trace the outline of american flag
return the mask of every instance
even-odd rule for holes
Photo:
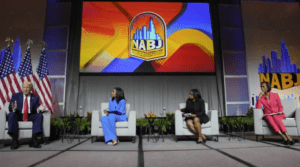
[[[40,59],[39,64],[36,70],[39,79],[38,80],[37,85],[40,91],[40,94],[38,94],[41,99],[44,99],[43,104],[48,108],[46,109],[50,110],[52,114],[52,101],[51,88],[50,81],[48,77],[49,73],[47,65],[47,62],[45,52],[45,48],[43,48],[41,52],[41,56]]]
[[[0,108],[1,110],[4,106],[6,102],[10,102],[10,98],[12,97],[12,94],[22,91],[21,86],[21,81],[17,73],[15,73],[12,56],[11,55],[11,51],[10,46],[8,46],[5,53],[5,56],[0,66]]]
[[[36,82],[38,82],[38,81],[37,77],[33,75],[31,59],[30,46],[28,46],[26,50],[26,54],[19,68],[18,73],[21,79],[22,83],[24,83],[24,81],[28,81],[32,83],[33,87],[32,92],[33,93],[37,95],[39,95],[40,90],[39,90],[37,85]],[[42,97],[40,97],[40,102],[43,103]]]

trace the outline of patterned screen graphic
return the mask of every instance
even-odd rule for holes
[[[81,42],[80,55],[80,72],[113,73],[155,73],[178,72],[215,72],[214,52],[212,28],[209,7],[209,3],[169,3],[147,2],[83,2]]]

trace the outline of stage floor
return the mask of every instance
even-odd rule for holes
[[[20,148],[16,150],[10,150],[10,141],[2,141],[5,145],[0,151],[0,155],[1,167],[10,166],[98,166],[130,167],[135,166],[157,167],[166,166],[188,166],[190,167],[197,166],[272,166],[276,167],[289,166],[295,166],[295,164],[300,164],[300,143],[296,142],[293,146],[283,144],[279,136],[266,136],[264,141],[256,142],[253,133],[246,133],[246,139],[238,140],[237,138],[229,140],[228,135],[220,134],[219,141],[208,140],[205,144],[196,144],[197,137],[185,137],[181,138],[176,142],[173,135],[166,135],[163,143],[161,137],[155,144],[151,138],[148,142],[147,135],[137,138],[135,144],[126,138],[120,138],[120,143],[115,146],[105,144],[101,138],[92,143],[90,137],[81,139],[81,141],[75,140],[71,143],[59,140],[51,142],[47,145],[42,145],[41,149],[30,148],[28,145],[28,140],[21,140]]]

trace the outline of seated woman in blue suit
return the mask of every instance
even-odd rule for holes
[[[105,141],[108,145],[109,144],[115,145],[119,143],[119,139],[118,141],[116,131],[115,124],[116,122],[127,121],[128,121],[128,118],[126,112],[126,102],[123,90],[121,88],[117,87],[113,89],[112,93],[112,97],[109,101],[109,106],[108,111],[104,109],[104,113],[108,115],[107,116],[103,116],[101,119]]]

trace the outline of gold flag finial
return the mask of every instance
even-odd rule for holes
[[[45,46],[47,46],[47,43],[45,41],[41,41],[41,43],[44,49]]]
[[[33,40],[29,39],[28,40],[26,44],[29,46],[32,44],[33,46]]]
[[[10,42],[14,42],[12,41],[14,40],[9,37],[8,36],[5,40],[5,42],[8,42],[8,46],[10,46]]]

